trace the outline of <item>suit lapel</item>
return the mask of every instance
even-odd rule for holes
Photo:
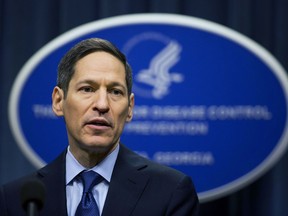
[[[103,209],[102,216],[123,215],[131,215],[132,212],[141,196],[149,180],[149,175],[140,171],[148,165],[140,159],[140,157],[122,145],[121,144],[119,153],[116,161],[104,207]],[[61,216],[67,215],[66,198],[65,169],[65,164],[66,151],[64,151],[55,161],[38,171],[38,175],[45,185],[46,187],[46,198],[44,207],[41,215],[46,216],[50,215]]]
[[[67,215],[66,199],[66,195],[65,172],[65,161],[66,151],[60,155],[57,159],[47,166],[43,168],[38,171],[38,175],[45,185],[46,187],[46,195],[45,204],[41,215],[51,215],[60,216]]]
[[[103,210],[102,216],[121,215],[130,215],[135,207],[143,192],[149,180],[149,176],[140,170],[148,166],[141,160],[139,160],[139,156],[129,150],[121,145],[120,149],[113,172],[108,192]]]

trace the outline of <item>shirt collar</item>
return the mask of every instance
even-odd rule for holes
[[[105,158],[98,164],[94,167],[88,170],[92,170],[96,172],[102,176],[106,181],[110,182],[114,166],[118,155],[119,149],[119,144],[117,144],[116,148]],[[73,155],[70,150],[70,147],[68,146],[66,157],[66,185],[68,185],[78,174],[84,170],[86,170],[86,168],[79,163]]]

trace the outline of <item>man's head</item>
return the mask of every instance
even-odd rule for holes
[[[69,86],[70,81],[74,74],[75,70],[75,66],[78,61],[82,58],[91,53],[101,51],[109,53],[115,57],[124,65],[125,69],[125,77],[129,97],[132,92],[132,82],[133,84],[132,75],[132,71],[129,64],[126,59],[125,55],[116,47],[109,41],[97,38],[93,38],[84,40],[77,44],[68,51],[64,56],[60,62],[58,67],[57,86],[60,87],[64,92],[64,94],[66,97]]]
[[[64,116],[67,130],[70,149],[73,154],[82,165],[89,167],[95,165],[110,153],[119,141],[122,132],[124,128],[125,123],[131,121],[133,114],[134,100],[134,96],[131,92],[132,84],[131,70],[123,54],[109,42],[99,39],[89,39],[79,43],[69,51],[63,58],[59,66],[58,82],[52,93],[53,111],[58,116]]]

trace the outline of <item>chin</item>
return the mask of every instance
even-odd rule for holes
[[[112,150],[115,146],[115,144],[107,144],[107,142],[103,143],[105,142],[101,142],[97,141],[99,142],[94,142],[84,145],[84,148],[88,150],[88,151],[99,152],[108,152]]]

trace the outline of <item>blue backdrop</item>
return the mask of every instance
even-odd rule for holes
[[[31,172],[35,169],[18,148],[9,128],[7,115],[8,111],[8,100],[11,88],[15,78],[23,65],[34,53],[47,43],[59,35],[79,25],[100,19],[117,15],[137,13],[174,13],[203,18],[229,27],[251,38],[269,50],[288,71],[288,2],[283,0],[198,0],[184,0],[180,1],[160,0],[87,0],[83,1],[69,0],[28,0],[24,1],[18,0],[0,0],[0,83],[0,113],[1,117],[0,126],[0,183],[4,183]],[[288,215],[288,188],[287,184],[288,178],[288,153],[277,163],[275,167],[251,185],[229,196],[213,201],[201,205],[201,215],[238,216],[283,216]]]

